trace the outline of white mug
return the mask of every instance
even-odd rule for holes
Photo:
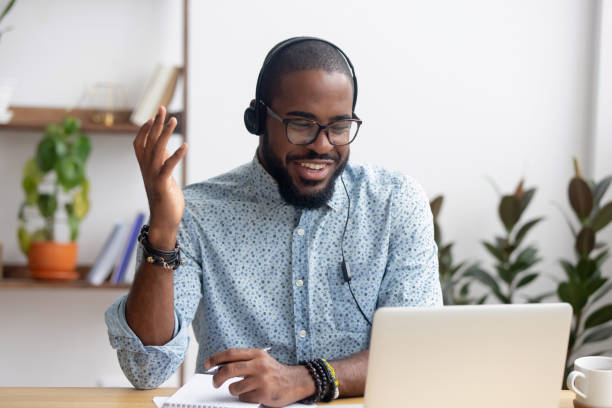
[[[592,407],[603,408],[612,408],[612,358],[608,357],[591,356],[576,359],[574,363],[574,370],[568,375],[567,382],[567,387],[576,393],[576,401],[583,405]]]

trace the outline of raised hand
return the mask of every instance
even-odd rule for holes
[[[165,123],[166,113],[165,107],[160,107],[155,118],[148,121],[141,127],[133,143],[136,156],[138,160],[147,195],[150,212],[150,226],[149,241],[154,247],[164,250],[170,250],[174,248],[179,225],[183,214],[185,203],[181,189],[172,175],[173,170],[177,164],[185,155],[187,151],[187,146],[185,142],[171,156],[166,147],[169,139],[178,122],[173,116]]]

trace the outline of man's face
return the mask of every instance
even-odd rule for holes
[[[294,145],[287,139],[283,123],[267,114],[266,123],[266,134],[260,138],[259,155],[263,165],[278,183],[281,196],[290,204],[306,208],[319,208],[332,197],[335,180],[342,172],[349,156],[349,146],[334,146],[329,141],[326,131],[322,131],[312,143],[307,145]],[[324,125],[338,119],[352,117],[353,88],[351,78],[341,73],[321,70],[304,70],[283,75],[279,82],[279,87],[270,107],[283,118],[301,118],[312,119]]]

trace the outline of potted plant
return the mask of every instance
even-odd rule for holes
[[[537,217],[526,222],[519,227],[518,223],[529,205],[536,191],[535,187],[524,190],[524,181],[521,180],[513,194],[502,195],[498,208],[499,217],[504,227],[504,235],[496,236],[492,242],[482,241],[483,245],[495,260],[495,273],[488,272],[476,264],[466,270],[464,276],[473,277],[488,288],[499,301],[506,304],[514,303],[517,291],[525,287],[538,278],[539,273],[531,270],[532,266],[540,261],[536,247],[529,245],[520,248],[528,232],[536,225],[543,220],[543,217]],[[525,298],[529,302],[538,302],[548,295],[544,295],[536,298]]]
[[[567,222],[574,238],[574,260],[561,259],[560,263],[565,274],[564,279],[558,281],[556,294],[561,301],[571,304],[573,309],[573,317],[569,341],[564,379],[566,378],[576,357],[580,356],[586,346],[593,348],[587,354],[594,355],[611,354],[609,341],[612,337],[612,303],[605,303],[605,297],[612,289],[612,281],[602,273],[602,267],[609,255],[609,248],[605,243],[598,240],[597,234],[612,222],[612,200],[602,205],[602,200],[612,181],[612,175],[596,182],[583,178],[577,159],[574,159],[575,176],[571,180],[568,187],[569,202],[578,223],[574,223],[566,216]]]
[[[90,141],[86,134],[80,131],[80,123],[77,119],[68,117],[60,124],[53,124],[46,127],[43,138],[37,146],[36,155],[24,164],[22,185],[25,193],[25,198],[19,209],[18,241],[21,249],[28,258],[28,265],[34,279],[78,279],[76,271],[77,247],[76,240],[78,236],[80,222],[89,211],[89,183],[85,173],[85,164],[90,152]],[[57,242],[56,237],[56,223],[60,220],[56,213],[62,208],[68,226],[70,242]],[[44,225],[30,233],[27,228],[28,216],[31,212],[40,214]]]
[[[430,203],[433,218],[434,228],[434,239],[438,248],[439,275],[443,298],[444,305],[455,305],[482,304],[487,300],[487,295],[477,298],[470,297],[470,287],[471,281],[463,277],[465,262],[455,263],[452,251],[454,243],[444,243],[442,239],[442,232],[439,223],[439,214],[443,203],[444,197],[441,195],[434,198]]]

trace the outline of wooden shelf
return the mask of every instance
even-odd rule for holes
[[[98,289],[107,290],[111,289],[120,290],[125,290],[129,289],[131,285],[127,284],[112,284],[106,282],[98,286],[91,284],[84,279],[92,266],[77,266],[77,271],[80,275],[80,279],[69,281],[61,281],[39,280],[32,278],[26,266],[22,265],[5,265],[3,269],[3,273],[0,279],[0,288],[43,288],[66,289]]]
[[[43,131],[48,124],[55,123],[59,123],[67,116],[74,116],[81,120],[82,125],[81,129],[86,132],[110,133],[135,135],[139,127],[129,122],[130,111],[121,111],[115,112],[115,122],[111,127],[100,123],[94,123],[91,119],[95,111],[89,109],[77,109],[69,110],[60,108],[40,107],[26,107],[12,106],[8,109],[13,112],[13,116],[10,122],[4,124],[0,124],[0,130],[39,131]]]

